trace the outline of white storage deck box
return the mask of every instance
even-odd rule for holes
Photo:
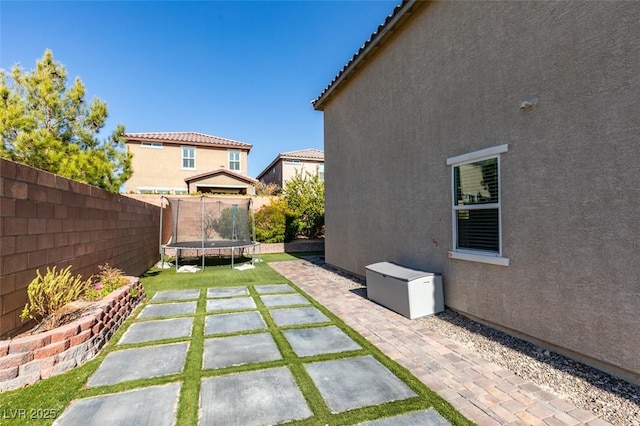
[[[408,318],[413,319],[444,311],[444,299],[441,275],[412,269],[388,262],[381,262],[366,266],[367,298]]]

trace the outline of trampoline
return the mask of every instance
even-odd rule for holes
[[[251,250],[251,264],[255,261],[256,248],[260,246],[255,240],[255,224],[251,199],[223,199],[205,196],[173,197],[163,197],[162,201],[168,203],[169,209],[162,209],[160,224],[160,243],[162,259],[164,260],[167,248],[173,250],[176,258],[175,265],[177,271],[179,267],[179,260],[184,251],[195,254],[196,258],[202,254],[202,269],[205,269],[205,256],[217,252],[219,256],[229,253],[231,257],[231,267],[234,268],[236,252],[243,254],[245,250]],[[168,239],[162,237],[167,235],[165,226],[168,221],[170,225],[170,234]]]

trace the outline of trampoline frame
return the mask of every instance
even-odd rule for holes
[[[258,249],[258,256],[261,256],[261,247],[260,243],[255,241],[256,237],[255,232],[255,218],[253,212],[253,200],[249,198],[248,208],[252,222],[251,237],[254,241],[246,240],[226,240],[206,241],[204,238],[199,241],[188,241],[184,242],[163,244],[162,240],[163,228],[163,202],[165,199],[170,209],[171,203],[167,197],[161,196],[161,210],[159,240],[160,242],[160,251],[162,262],[164,262],[166,249],[174,249],[176,254],[175,264],[176,272],[178,271],[180,254],[182,250],[196,250],[196,258],[201,250],[202,252],[202,269],[204,272],[206,253],[218,250],[218,255],[223,250],[229,250],[231,254],[231,268],[234,268],[236,249],[243,250],[247,248],[252,248],[252,253],[251,264],[254,265],[256,257],[256,246]],[[200,196],[200,202],[204,203],[204,196]],[[169,240],[170,242],[174,237],[172,228],[172,234]],[[204,227],[202,235],[204,236]]]

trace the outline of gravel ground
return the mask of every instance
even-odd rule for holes
[[[579,408],[589,410],[602,419],[615,425],[626,426],[640,426],[640,387],[634,385],[593,368],[476,322],[449,309],[442,313],[417,319],[423,326],[473,350],[484,358],[511,371],[515,374],[536,384],[542,388],[561,396]],[[325,265],[321,256],[308,259],[332,281],[351,289],[362,289],[362,297],[366,297],[364,282],[361,278],[349,275]]]

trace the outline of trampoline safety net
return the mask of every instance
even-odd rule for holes
[[[176,257],[179,257],[181,250],[186,249],[201,251],[203,256],[203,268],[205,254],[214,250],[230,250],[233,262],[234,249],[240,249],[250,247],[255,247],[255,226],[251,199],[245,199],[221,200],[217,198],[202,196],[200,197],[163,197],[169,204],[168,218],[162,216],[160,234],[163,257],[165,248],[176,249]],[[163,227],[162,221],[170,220],[171,237],[167,240],[162,242]]]

